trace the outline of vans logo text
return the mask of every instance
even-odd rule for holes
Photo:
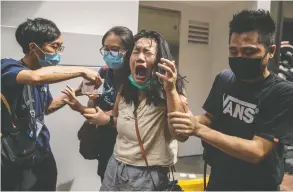
[[[228,114],[232,117],[237,118],[242,121],[249,124],[253,122],[254,120],[254,116],[258,113],[258,109],[256,105],[240,100],[229,95],[225,98],[225,93],[223,96],[223,112],[224,114]]]

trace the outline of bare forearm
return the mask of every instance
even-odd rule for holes
[[[229,155],[247,162],[255,164],[259,163],[265,155],[262,152],[259,148],[258,144],[253,140],[248,140],[233,136],[230,136],[209,128],[204,125],[200,125],[202,126],[198,134],[198,138],[199,137],[206,142],[224,152]]]
[[[204,125],[208,127],[211,127],[211,117],[207,114],[201,114],[203,115],[199,115],[194,117],[199,123]]]
[[[78,111],[83,115],[84,114],[93,114],[97,112],[96,109],[97,108],[88,107],[84,107],[86,106],[81,105]]]
[[[167,103],[168,113],[175,112],[173,111],[185,112],[184,103],[182,102],[178,93],[175,89],[174,91],[170,92],[167,93]],[[177,140],[181,142],[183,142],[187,140],[188,138],[188,136],[185,136],[176,134],[174,130],[170,124],[168,119],[168,125],[171,135]]]
[[[60,109],[66,105],[66,102],[65,104],[64,99],[68,98],[67,97],[66,95],[61,95],[63,96],[60,96],[56,98],[54,98],[54,99],[48,107],[46,111],[46,115],[48,115]]]
[[[167,103],[168,113],[175,112],[173,111],[185,112],[185,110],[183,106],[183,102],[182,102],[178,93],[175,89],[174,91],[170,92],[167,93]]]
[[[39,84],[50,84],[55,83],[74,78],[85,75],[84,74],[87,69],[82,67],[75,67],[55,66],[51,66],[49,67],[44,67],[34,71],[28,70],[24,70],[20,72],[17,76],[17,80],[18,84],[41,85]]]

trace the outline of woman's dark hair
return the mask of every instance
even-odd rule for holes
[[[158,77],[154,74],[159,70],[158,64],[161,58],[167,59],[171,61],[173,60],[168,43],[162,36],[161,34],[155,31],[149,31],[143,30],[134,36],[134,42],[136,43],[139,39],[144,38],[149,38],[157,43],[157,52],[155,64],[152,74],[150,86],[146,90],[147,104],[152,104],[157,105],[162,103],[166,104],[166,95],[163,86],[159,81]],[[127,104],[133,104],[137,107],[139,103],[138,99],[139,97],[139,89],[133,86],[127,77],[131,74],[129,61],[133,50],[133,46],[126,54],[124,58],[123,69],[124,69],[123,88],[121,92],[121,96],[123,96]],[[184,86],[183,79],[178,73],[176,84],[176,88],[179,94],[184,94]]]
[[[22,48],[24,54],[28,54],[29,52],[29,45],[31,42],[35,42],[39,47],[43,47],[44,43],[49,43],[54,41],[59,38],[61,34],[60,30],[58,28],[55,23],[49,20],[42,18],[37,18],[33,20],[29,19],[18,26],[17,31],[16,29],[15,36],[17,41]]]
[[[112,33],[116,35],[120,38],[122,44],[122,48],[126,50],[132,49],[133,45],[133,34],[131,30],[126,27],[122,26],[116,26],[112,28],[105,33],[102,39],[102,44],[104,47],[105,39]]]

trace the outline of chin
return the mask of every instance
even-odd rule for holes
[[[145,77],[141,78],[143,77],[139,77],[135,76],[134,81],[135,79],[135,82],[141,85],[145,84],[147,81]]]

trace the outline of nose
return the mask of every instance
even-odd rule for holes
[[[241,51],[238,51],[237,55],[235,56],[238,57],[243,57],[243,55]]]
[[[145,61],[145,57],[143,53],[141,51],[137,57],[136,62],[139,63],[144,63]]]

